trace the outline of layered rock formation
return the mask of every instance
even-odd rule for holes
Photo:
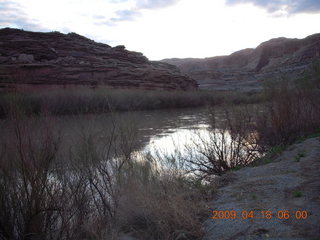
[[[303,39],[296,39],[278,38],[270,40],[261,44],[256,49],[246,49],[239,51],[227,56],[223,56],[201,59],[166,59],[162,61],[168,63],[178,66],[183,73],[185,73],[197,80],[201,87],[219,89],[258,89],[262,88],[263,82],[271,79],[275,79],[281,77],[286,77],[293,79],[301,77],[312,62],[320,58],[320,34],[315,34]]]
[[[189,77],[181,74],[178,68],[169,64],[161,62],[151,62],[140,53],[126,50],[124,46],[111,47],[105,44],[95,42],[89,39],[74,33],[64,34],[57,32],[43,33],[23,31],[16,29],[5,28],[0,30],[0,84],[2,87],[11,86],[17,86],[21,84],[45,86],[44,85],[64,86],[71,85],[88,85],[94,87],[104,85],[115,87],[124,88],[159,89],[174,90],[182,90],[197,89],[198,83]]]

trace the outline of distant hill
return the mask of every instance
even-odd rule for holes
[[[165,59],[161,61],[172,64],[178,67],[184,73],[197,80],[201,88],[228,89],[258,89],[262,87],[263,81],[280,77],[281,76],[286,76],[292,79],[301,76],[311,63],[317,59],[320,59],[320,34],[315,34],[302,39],[275,38],[261,44],[256,49],[246,49],[239,51],[227,56],[221,56],[202,59]]]
[[[174,66],[161,62],[152,62],[140,53],[126,50],[124,46],[111,47],[106,44],[99,43],[74,33],[64,34],[57,32],[42,33],[38,32],[32,32],[8,28],[0,29],[0,87],[4,88],[9,87],[18,87],[22,85],[26,86],[41,87],[87,85],[92,87],[103,86],[122,88],[158,89],[177,90],[183,90],[196,89],[198,86],[197,82],[187,76],[181,74],[179,70]]]

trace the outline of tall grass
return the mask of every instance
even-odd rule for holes
[[[11,92],[0,94],[0,117],[5,117],[10,102],[12,98],[18,99],[26,112],[30,114],[33,113],[38,114],[42,112],[49,112],[56,115],[73,114],[101,113],[113,111],[151,110],[156,109],[183,108],[196,107],[208,105],[229,104],[234,104],[255,103],[263,101],[264,97],[261,93],[251,92],[233,92],[205,91],[201,90],[197,91],[157,91],[137,90],[101,89],[80,88],[78,89],[65,89],[37,92]]]
[[[276,145],[285,144],[290,144],[298,138],[314,132],[320,127],[320,90],[316,88],[313,84],[301,86],[301,81],[296,84],[291,83],[288,81],[283,81],[275,85],[271,85],[266,90],[270,100],[265,103],[264,111],[258,115],[257,124],[257,131],[260,137],[260,144],[271,147]]]

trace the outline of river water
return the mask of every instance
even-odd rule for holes
[[[139,128],[140,135],[147,140],[142,148],[142,150],[146,152],[150,151],[152,153],[156,151],[159,151],[168,155],[174,154],[177,151],[182,152],[185,146],[191,144],[198,134],[204,135],[208,130],[209,124],[208,113],[207,109],[203,108],[193,109],[165,110],[148,112],[141,112],[141,117],[146,121],[144,126]]]
[[[104,136],[110,134],[113,125],[122,126],[124,130],[124,134],[130,138],[131,131],[135,131],[135,135],[132,139],[136,142],[134,151],[143,152],[149,152],[153,153],[157,151],[165,152],[167,154],[173,154],[177,149],[182,150],[184,146],[190,144],[197,133],[206,134],[208,130],[209,124],[208,110],[205,108],[195,108],[191,109],[183,109],[161,110],[146,111],[126,112],[110,114],[85,115],[77,116],[68,116],[56,117],[53,124],[62,132],[65,139],[73,139],[70,145],[76,145],[75,139],[79,139],[84,133],[91,134],[94,138],[103,140]]]
[[[129,142],[132,141],[134,146],[131,150],[138,153],[140,152],[147,153],[149,152],[153,154],[161,152],[162,154],[171,155],[185,150],[185,146],[192,144],[199,135],[206,137],[209,133],[209,113],[207,108],[193,108],[191,109],[155,110],[145,111],[123,112],[89,115],[63,116],[51,116],[46,120],[42,117],[34,117],[23,120],[28,132],[34,133],[40,129],[41,124],[45,123],[50,125],[54,132],[62,136],[60,147],[62,152],[69,152],[70,147],[80,148],[84,138],[90,136],[94,139],[95,143],[100,143],[108,146],[113,126],[122,127],[122,133],[117,133],[124,136]],[[7,132],[8,136],[13,136],[13,128],[8,127],[10,120],[1,121],[3,133]],[[114,146],[122,145],[119,142],[112,140]],[[223,111],[216,111],[218,118]]]

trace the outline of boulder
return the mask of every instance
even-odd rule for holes
[[[27,54],[19,54],[18,57],[18,59],[17,59],[19,63],[30,63],[34,62],[34,58],[33,55],[29,54],[31,55]]]

